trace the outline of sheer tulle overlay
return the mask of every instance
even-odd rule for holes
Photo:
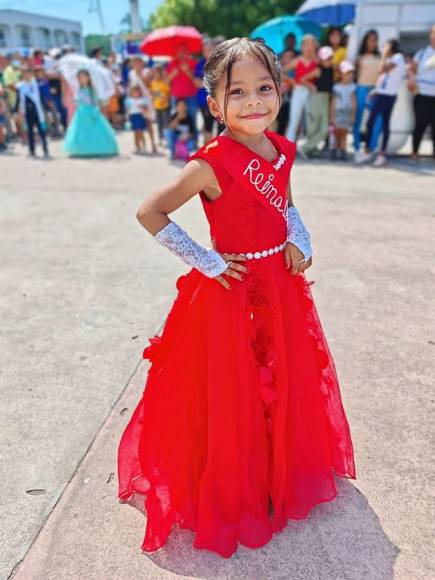
[[[283,265],[283,257],[280,253],[251,265],[251,270],[245,282],[234,282],[231,292],[194,270],[177,281],[178,295],[161,337],[154,337],[143,355],[152,362],[143,396],[122,438],[119,449],[119,498],[123,501],[143,501],[148,518],[142,550],[153,551],[165,544],[173,524],[196,531],[195,547],[209,549],[229,558],[239,543],[256,548],[269,541],[273,533],[282,529],[288,518],[303,519],[317,503],[332,500],[336,495],[333,471],[344,477],[355,477],[351,439],[340,396],[334,365],[324,338],[308,284],[303,275],[292,277]]]
[[[228,291],[215,280],[206,277],[194,269],[177,281],[178,293],[161,335],[153,338],[143,354],[151,363],[144,392],[121,438],[118,457],[119,500],[139,507],[148,516],[142,550],[152,552],[164,546],[174,524],[195,531],[194,547],[214,551],[225,557],[231,556],[240,544],[253,548],[263,545],[285,526],[288,519],[304,519],[315,505],[331,500],[337,495],[334,474],[355,479],[352,444],[333,361],[322,330],[307,280],[303,274],[292,276],[284,264],[284,256],[281,252],[246,263],[250,271],[243,282],[231,278],[232,289]],[[217,139],[211,151],[215,157],[199,152],[213,167],[225,193],[216,202],[208,203],[202,195],[204,207],[219,252],[239,252],[264,249],[279,245],[285,237],[286,226],[281,214],[232,178],[253,154],[233,144],[229,138]],[[274,172],[275,182],[285,188],[294,154],[294,145],[271,134],[279,154],[285,153],[287,161],[282,174]],[[219,163],[218,156],[231,159],[234,169],[226,173]],[[275,171],[270,163],[266,173]]]

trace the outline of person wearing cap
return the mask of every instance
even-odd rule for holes
[[[331,123],[334,128],[335,134],[335,147],[332,151],[332,159],[347,160],[347,136],[353,125],[355,117],[356,105],[356,86],[354,82],[354,67],[351,62],[344,60],[339,64],[340,81],[334,85],[332,93],[331,112]]]
[[[416,53],[410,67],[409,76],[410,77],[408,87],[414,95],[414,99],[413,103],[415,116],[415,127],[413,133],[413,152],[411,157],[414,161],[418,159],[418,152],[423,135],[427,127],[430,125],[432,134],[433,150],[433,155],[435,160],[435,66],[430,63],[435,60],[435,23],[431,29],[429,39],[429,44]]]
[[[373,100],[372,107],[367,124],[366,149],[364,155],[360,158],[359,162],[364,163],[372,160],[373,156],[372,134],[374,129],[375,121],[378,115],[382,117],[382,141],[381,148],[374,160],[374,166],[378,167],[383,166],[386,162],[386,153],[390,132],[390,120],[393,109],[401,84],[406,72],[406,64],[404,56],[400,51],[399,42],[395,39],[390,39],[384,46],[380,68],[380,73],[372,96]]]
[[[333,62],[334,50],[329,46],[323,46],[318,52],[319,63],[320,67],[320,75],[315,81],[316,90],[311,96],[307,104],[306,121],[306,129],[307,137],[306,141],[300,149],[301,156],[312,157],[316,157],[320,155],[319,146],[325,139],[328,133],[329,119],[330,99],[334,81],[334,73]]]

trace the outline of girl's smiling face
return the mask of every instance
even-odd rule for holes
[[[80,71],[77,76],[78,76],[78,80],[79,84],[81,87],[85,87],[90,86],[90,78],[88,73],[83,71]]]
[[[223,115],[227,126],[230,131],[250,135],[255,135],[264,131],[274,120],[278,114],[280,103],[279,96],[273,79],[266,67],[251,55],[247,55],[243,59],[234,63],[231,72],[231,81],[228,91],[227,104],[225,112],[225,95],[227,79],[223,78],[216,89],[216,98],[208,97],[209,106],[213,116]]]

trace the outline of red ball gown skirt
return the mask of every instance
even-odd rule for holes
[[[231,291],[194,270],[177,280],[178,295],[169,314],[161,337],[154,337],[143,355],[152,362],[143,394],[120,441],[118,461],[119,499],[139,507],[148,515],[142,549],[151,552],[164,546],[174,524],[195,531],[194,547],[214,551],[225,557],[232,556],[240,543],[253,549],[263,545],[285,526],[288,519],[305,519],[313,507],[337,496],[334,474],[355,479],[352,444],[333,361],[324,337],[308,283],[303,275],[292,276],[284,266],[283,253],[247,263],[250,272],[243,282],[231,279]]]

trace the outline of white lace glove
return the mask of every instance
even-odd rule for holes
[[[312,250],[310,240],[310,235],[302,221],[298,210],[293,206],[289,206],[287,212],[287,240],[296,246],[304,255],[305,262],[312,256]]]
[[[196,243],[183,229],[172,221],[161,230],[153,237],[162,245],[166,247],[173,253],[183,260],[187,264],[195,268],[209,278],[215,277],[223,273],[228,267],[227,263],[215,250],[205,248]]]

